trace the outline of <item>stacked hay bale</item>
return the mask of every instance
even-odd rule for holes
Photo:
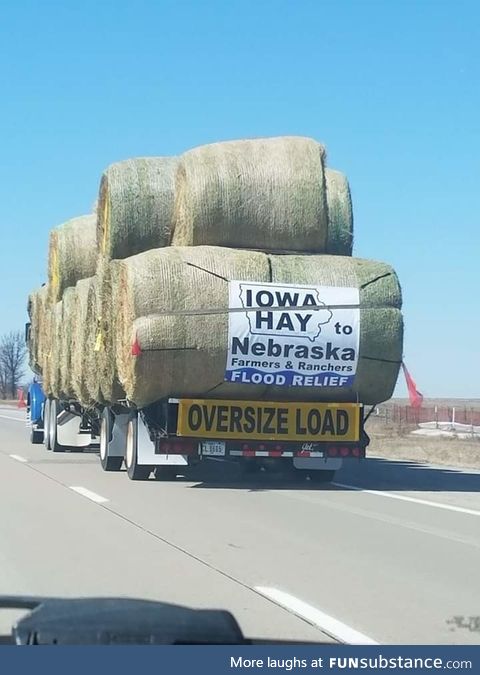
[[[117,198],[126,189],[117,187],[116,200],[105,200],[105,180],[100,192],[99,210],[110,217],[108,227],[99,224],[99,235],[107,242],[106,251],[121,259],[110,264],[106,297],[115,298],[115,313],[105,314],[105,334],[115,335],[116,345],[110,339],[105,355],[115,346],[117,376],[126,397],[140,407],[167,396],[197,396],[253,399],[354,400],[375,404],[392,396],[401,359],[403,336],[400,287],[394,271],[388,265],[352,258],[353,218],[349,183],[342,173],[325,167],[325,148],[310,138],[289,137],[213,144],[188,151],[177,160],[173,214],[170,200],[160,220],[150,212],[151,225],[137,216],[141,211],[138,201],[127,222],[111,218],[112,202],[116,201],[115,213],[121,212]],[[228,280],[241,280],[358,288],[360,292],[360,359],[353,387],[277,387],[224,382],[228,333]],[[129,243],[132,231],[139,231],[139,245],[135,247]],[[218,314],[200,314],[217,307]]]
[[[361,401],[365,403],[374,403],[390,397],[395,385],[402,348],[401,292],[397,278],[392,268],[384,264],[341,256],[284,256],[216,247],[176,248],[154,250],[123,260],[116,269],[116,282],[120,290],[119,313],[123,319],[122,329],[117,338],[117,358],[119,373],[129,399],[142,406],[168,396],[182,397],[212,395],[223,398],[283,400],[287,399]],[[240,384],[224,381],[228,339],[229,280],[270,282],[358,288],[360,292],[360,327],[359,363],[354,386],[342,388],[316,387],[293,388]],[[214,314],[200,314],[213,308],[221,310]],[[132,344],[136,344],[136,354],[132,354]]]
[[[325,148],[311,138],[283,137],[218,143],[196,148],[178,157],[139,158],[113,164],[103,174],[94,215],[77,218],[54,230],[50,236],[48,290],[32,295],[29,305],[31,316],[42,315],[31,335],[31,362],[42,371],[46,394],[74,398],[86,405],[113,404],[126,398],[139,407],[168,396],[191,396],[283,400],[332,400],[377,403],[392,396],[401,359],[403,333],[400,288],[394,270],[382,263],[352,258],[353,218],[349,184],[344,174],[326,167]],[[229,281],[243,281],[360,289],[360,355],[355,382],[349,387],[286,387],[240,384],[225,381],[228,335]],[[36,310],[44,301],[44,311]]]
[[[52,307],[46,300],[43,314],[38,328],[40,336],[39,339],[39,356],[42,381],[45,393],[49,394],[51,391],[51,346],[52,320]],[[30,360],[32,358],[30,354]]]
[[[109,261],[125,258],[140,252],[169,245],[172,233],[174,202],[174,183],[177,159],[172,157],[152,157],[131,159],[113,164],[103,174],[100,185],[97,213],[97,235],[98,255],[97,272],[99,299],[99,319],[95,354],[90,373],[90,390],[97,388],[93,384],[93,377],[97,371],[100,379],[97,393],[105,402],[114,402],[126,396],[118,377],[115,355],[116,321],[118,317],[118,308],[116,300],[116,287],[111,283],[112,266]]]
[[[176,175],[175,222],[172,239],[174,245],[210,245],[270,251],[317,253],[333,253],[352,255],[353,224],[349,195],[345,200],[340,191],[347,189],[337,172],[325,174],[325,148],[312,139],[299,137],[276,138],[236,141],[206,145],[187,152],[181,157]],[[334,226],[330,228],[329,205],[332,209]]]
[[[96,282],[96,277],[92,277],[78,281],[75,288],[76,292],[76,309],[72,324],[71,368],[72,386],[74,394],[74,398],[86,406],[91,406],[94,402],[90,396],[87,386],[86,363],[91,356],[87,351],[86,347],[89,328],[87,321],[88,307],[88,301],[92,288]]]
[[[122,259],[140,252],[169,245],[173,223],[174,183],[177,161],[174,157],[154,157],[152,158],[137,158],[115,163],[108,167],[101,179],[97,211],[97,241],[101,255],[108,259]]]
[[[63,394],[61,386],[60,370],[63,326],[63,303],[61,299],[51,307],[49,334],[49,340],[50,348],[47,357],[48,379],[50,384],[48,392],[55,398],[60,399]]]
[[[101,390],[99,369],[100,363],[100,354],[102,337],[101,328],[102,323],[101,308],[101,290],[98,277],[95,277],[89,287],[87,299],[84,347],[85,352],[83,367],[83,376],[89,398],[93,401],[99,403],[104,403],[104,398]]]
[[[42,374],[43,363],[42,352],[43,347],[42,336],[44,329],[44,322],[48,291],[48,288],[44,285],[39,289],[31,293],[28,299],[27,310],[30,322],[29,345],[29,365],[32,371],[38,375]]]
[[[328,214],[328,241],[326,251],[327,254],[338,255],[351,255],[353,246],[353,213],[350,189],[346,176],[338,171],[327,168],[325,170],[327,204]]]
[[[76,287],[67,287],[63,293],[62,306],[62,326],[58,356],[60,367],[59,373],[60,379],[59,387],[63,397],[69,399],[74,397],[74,393],[72,375],[72,354],[73,332],[74,323],[77,310],[77,298]]]
[[[37,359],[42,365],[40,369],[45,393],[58,398],[73,398],[76,393],[72,376],[73,371],[72,362],[76,337],[76,321],[79,301],[76,290],[77,282],[95,273],[97,256],[96,243],[96,215],[88,215],[72,219],[51,231],[49,242],[48,267],[48,285],[42,289],[43,305],[42,319],[36,325],[40,336]],[[35,357],[35,350],[30,348],[31,359]]]
[[[61,300],[64,290],[75,285],[78,280],[90,277],[95,273],[97,255],[96,248],[96,215],[88,215],[71,219],[59,227],[51,231],[49,243],[48,265],[49,295],[50,302],[54,303]]]

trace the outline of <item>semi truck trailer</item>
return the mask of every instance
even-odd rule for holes
[[[104,471],[120,471],[124,465],[130,480],[146,480],[153,474],[156,479],[174,479],[189,467],[207,459],[241,462],[246,471],[287,469],[298,476],[308,476],[313,481],[331,481],[344,460],[364,459],[369,440],[364,427],[366,417],[364,407],[359,403],[291,402],[169,398],[140,409],[125,401],[112,406],[82,407],[77,400],[60,400],[45,396],[38,381],[34,381],[29,389],[27,401],[32,443],[43,442],[48,451],[59,452],[97,447],[101,466]]]

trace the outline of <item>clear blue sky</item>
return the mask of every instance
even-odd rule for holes
[[[1,233],[0,264],[1,299],[0,332],[23,327],[27,293],[45,279],[48,230],[69,218],[89,211],[96,197],[100,173],[111,162],[133,156],[175,154],[201,143],[243,137],[288,134],[308,135],[326,143],[330,165],[347,173],[352,186],[355,217],[355,255],[389,261],[397,270],[403,287],[406,330],[405,359],[421,391],[428,396],[480,397],[480,6],[475,1],[387,1],[379,2],[306,0],[100,1],[0,0],[0,229]]]

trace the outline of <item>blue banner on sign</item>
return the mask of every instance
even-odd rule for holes
[[[61,674],[82,675],[89,671],[115,671],[116,675],[144,672],[193,674],[203,672],[213,675],[260,673],[280,675],[287,673],[379,673],[383,672],[400,673],[432,673],[440,670],[480,672],[480,646],[347,646],[343,645],[291,646],[257,646],[184,646],[142,647],[44,647],[40,650],[18,649],[4,647],[0,649],[0,660],[4,672],[14,672],[19,675],[48,669],[49,675]]]
[[[332,371],[316,374],[307,374],[298,372],[291,370],[286,370],[278,372],[265,372],[249,367],[234,369],[227,369],[225,375],[225,380],[242,384],[258,384],[280,386],[309,387],[341,387],[352,386],[355,379],[355,375],[340,375]]]

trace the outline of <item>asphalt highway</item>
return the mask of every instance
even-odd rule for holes
[[[196,607],[221,607],[233,612],[246,635],[269,639],[395,644],[480,644],[480,596],[480,472],[372,458],[362,462],[352,461],[338,472],[334,484],[327,486],[293,482],[270,475],[247,480],[235,466],[212,461],[176,482],[131,482],[124,473],[104,473],[95,452],[53,454],[40,445],[30,445],[24,411],[6,407],[0,409],[0,593],[66,596],[124,596],[159,600]],[[0,614],[0,630],[8,628],[13,614]]]

